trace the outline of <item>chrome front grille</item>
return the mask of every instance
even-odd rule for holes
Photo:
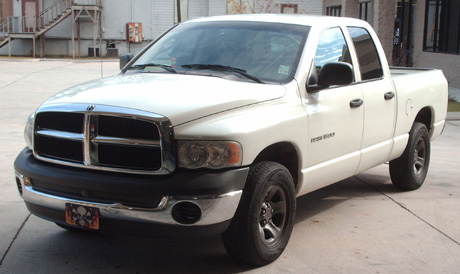
[[[80,104],[72,104],[70,105],[54,105],[40,108],[36,114],[34,129],[34,155],[39,159],[55,163],[73,166],[77,166],[103,170],[147,174],[169,174],[175,169],[175,159],[172,127],[168,119],[160,115],[131,109],[103,106],[91,106]]]

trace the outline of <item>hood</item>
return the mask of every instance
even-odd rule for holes
[[[227,110],[282,97],[286,89],[281,85],[261,84],[249,82],[229,80],[224,78],[195,75],[152,73],[139,73],[128,75],[122,75],[91,81],[65,90],[50,98],[45,104],[79,103],[123,107],[146,111],[162,115],[170,119],[174,126],[193,120]]]

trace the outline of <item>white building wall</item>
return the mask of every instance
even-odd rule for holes
[[[13,16],[22,16],[22,2],[20,1],[12,1],[13,3]]]
[[[17,39],[10,42],[12,44],[10,45],[8,44],[0,48],[0,55],[6,55],[6,57],[9,53],[9,47],[11,46],[11,54],[15,56],[32,56],[32,40],[30,39]]]
[[[189,0],[189,6],[188,4],[189,12],[188,10],[189,15],[189,19],[197,18],[207,16],[209,16],[209,0]]]
[[[209,0],[209,16],[224,15],[227,13],[227,9],[226,7],[227,1],[225,0]]]
[[[297,5],[297,13],[299,14],[322,15],[323,0],[294,0],[290,1],[282,0],[269,0],[271,1],[263,0],[228,0],[226,5],[228,14],[251,13],[281,13],[281,7],[283,4],[292,5]]]
[[[153,6],[152,15],[154,30],[152,40],[160,35],[165,31],[174,25],[174,1],[162,0],[160,1],[153,1]]]
[[[71,40],[67,39],[55,39],[51,40],[48,40],[46,44],[46,51],[49,55],[56,56],[72,56],[72,47]],[[88,45],[85,46],[87,47],[83,47],[86,43],[82,42],[81,47],[82,55],[86,56],[87,52]],[[76,54],[78,54],[78,46],[76,42],[75,46]],[[37,47],[37,53],[39,49]]]
[[[103,8],[102,11],[102,21],[103,39],[126,40],[126,23],[135,22],[134,19],[137,14],[131,11],[132,5],[132,1],[120,0],[103,0],[102,3]],[[139,4],[139,0],[135,3]]]
[[[117,12],[108,11],[106,2],[112,3],[113,0],[103,0],[103,14],[106,13],[106,18],[101,25],[113,28],[110,36],[104,32],[103,37],[104,40],[113,40],[116,44],[119,55],[127,53],[132,53],[136,54],[150,42],[174,25],[174,2],[170,0],[158,0],[154,1],[150,0],[132,0],[128,1],[124,0],[116,0],[119,1],[128,3],[129,7],[125,7],[128,12],[132,12],[132,15],[128,15]],[[130,22],[142,23],[143,39],[143,43],[128,43],[126,40],[126,23]],[[115,39],[114,33],[118,31],[122,34],[116,34],[121,38]],[[112,9],[118,9],[117,5],[113,5]],[[121,29],[123,29],[123,33],[121,33]]]
[[[282,4],[287,3],[291,4],[295,4],[298,2],[298,13],[301,14],[318,15],[322,15],[322,11],[323,7],[322,5],[322,1],[314,0],[301,0],[303,1],[279,1],[281,5]]]
[[[154,1],[148,0],[131,0],[131,7],[127,10],[132,10],[131,22],[136,23],[142,23],[143,40],[151,40],[155,37],[154,32],[155,34],[155,28],[152,22],[154,10],[154,4],[153,6]],[[125,25],[129,22],[121,22],[118,18],[118,22]],[[117,20],[117,17],[112,19]],[[125,35],[126,38],[126,32]],[[119,17],[122,18],[124,17]]]
[[[103,56],[106,54],[106,46],[108,42],[115,43],[119,55],[130,52],[136,54],[150,42],[174,25],[174,0],[102,0],[102,12],[101,25],[103,42],[100,46],[98,36],[96,48],[101,47]],[[71,15],[45,34],[46,40],[46,56],[72,56],[72,22]],[[188,15],[189,19],[201,17],[227,14],[228,0],[189,0],[188,9]],[[280,4],[298,4],[298,13],[317,14],[322,14],[322,0],[296,0],[292,1],[274,0],[274,4],[278,4],[278,10],[274,10],[275,13],[280,12]],[[80,56],[87,56],[89,47],[93,47],[94,26],[90,19],[83,19],[80,25]],[[127,43],[126,24],[131,22],[142,23],[143,43]],[[32,48],[32,42],[26,39],[12,41],[12,55],[30,55]],[[13,8],[15,16],[22,16],[21,1],[13,1]],[[40,0],[40,7],[44,6],[45,10],[59,0]],[[8,55],[8,46],[4,46],[0,51],[0,55]],[[78,42],[75,40],[75,52],[78,57]],[[36,51],[38,56],[39,45],[37,41]],[[75,39],[77,39],[77,32],[75,28]],[[88,0],[77,0],[83,2]]]
[[[72,30],[71,27],[72,25],[71,16],[70,16],[47,32],[46,31],[45,36],[47,39],[54,38],[64,38],[71,39]],[[76,33],[75,36],[76,38]]]

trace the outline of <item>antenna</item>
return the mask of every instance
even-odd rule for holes
[[[101,65],[101,78],[105,77],[103,75],[103,62],[102,53],[100,49],[100,57],[101,63],[100,61]],[[99,47],[102,48],[102,46]]]
[[[103,43],[102,34],[103,30],[102,25],[102,17],[100,13],[99,15],[99,34],[99,45],[100,51],[99,49],[101,64],[101,78],[103,78],[103,62],[102,41]]]

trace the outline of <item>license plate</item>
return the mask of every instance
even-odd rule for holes
[[[94,207],[84,206],[76,204],[67,203],[65,204],[66,218],[66,223],[69,224],[89,229],[98,230],[99,228],[99,221],[100,213],[99,209]]]

